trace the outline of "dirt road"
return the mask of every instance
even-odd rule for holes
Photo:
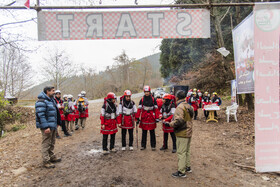
[[[265,186],[279,186],[280,182],[280,178],[275,175],[263,174],[256,174],[250,171],[244,170],[234,165],[235,162],[246,165],[254,166],[254,149],[252,129],[253,122],[251,114],[243,113],[244,117],[237,123],[234,122],[226,123],[224,114],[219,116],[222,118],[218,124],[212,123],[206,124],[202,116],[202,111],[199,111],[199,120],[194,122],[194,132],[191,147],[192,152],[191,159],[193,173],[187,175],[186,179],[176,179],[171,177],[171,173],[176,171],[177,167],[177,158],[176,154],[172,154],[170,149],[164,152],[158,150],[162,145],[162,132],[159,124],[156,131],[157,137],[157,151],[153,152],[148,145],[145,151],[136,150],[134,151],[121,151],[104,156],[101,153],[101,140],[99,114],[101,103],[92,103],[90,107],[90,118],[88,119],[86,128],[75,132],[72,137],[64,137],[57,141],[55,152],[62,157],[63,161],[57,164],[55,169],[44,169],[41,165],[40,143],[41,139],[40,131],[36,129],[33,121],[26,129],[9,134],[0,140],[0,186],[107,186],[183,186]],[[121,146],[120,132],[117,132],[116,147],[119,150]],[[27,170],[17,175],[15,170],[22,167]],[[171,137],[168,144],[171,149]],[[138,136],[141,137],[141,129]]]

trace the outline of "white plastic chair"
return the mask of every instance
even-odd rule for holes
[[[237,121],[237,110],[239,106],[239,105],[236,104],[238,103],[234,103],[233,105],[227,107],[226,111],[227,119],[228,124],[229,122],[230,115],[233,115],[235,119],[236,123]]]

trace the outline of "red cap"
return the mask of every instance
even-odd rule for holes
[[[124,92],[124,96],[131,96],[132,94],[130,90],[125,90]]]
[[[146,86],[148,85],[144,86],[144,89],[143,87],[144,92],[151,92],[151,90],[150,86]]]

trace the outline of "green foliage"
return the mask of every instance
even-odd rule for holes
[[[15,131],[21,130],[26,128],[26,125],[16,124],[12,125],[12,126],[10,131],[17,132]]]
[[[4,92],[0,92],[0,137],[2,134],[2,130],[4,130],[4,126],[7,120],[8,120],[12,118],[12,115],[10,114],[9,113],[7,109],[6,111],[6,107],[8,103],[4,98]]]

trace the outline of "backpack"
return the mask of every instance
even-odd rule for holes
[[[77,107],[79,112],[84,112],[86,109],[85,105],[85,101],[84,98],[80,97],[77,102]]]
[[[63,111],[64,115],[67,115],[71,113],[71,111],[69,107],[69,102],[67,101],[63,103],[64,107]]]

